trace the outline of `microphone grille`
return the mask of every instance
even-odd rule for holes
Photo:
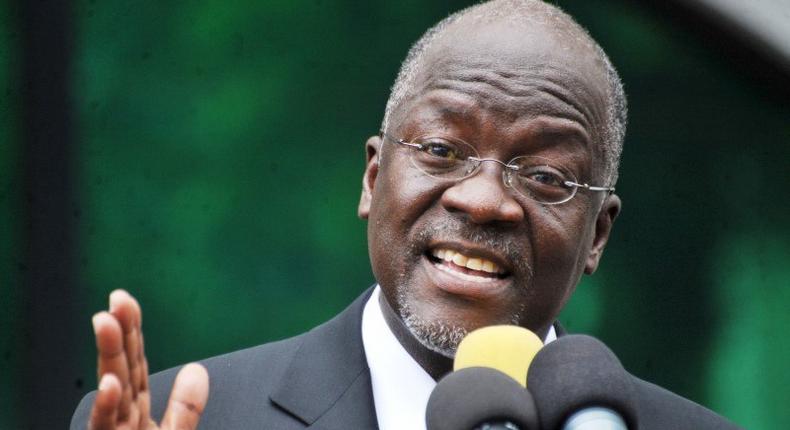
[[[471,332],[459,344],[454,361],[454,371],[472,367],[486,367],[496,369],[511,377],[526,388],[528,370],[532,360],[543,345],[542,341],[532,332],[522,327],[510,325],[495,325],[481,328]]]
[[[535,357],[530,368],[529,386],[539,411],[542,428],[558,428],[570,414],[583,408],[597,406],[612,409],[622,416],[632,429],[636,427],[636,412],[634,388],[630,375],[626,372],[613,352],[600,341],[592,337],[583,335],[566,335],[548,345]]]

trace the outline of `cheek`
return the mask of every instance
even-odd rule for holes
[[[414,246],[411,239],[415,231],[420,231],[420,218],[432,205],[435,200],[435,184],[427,180],[424,175],[397,163],[393,163],[380,171],[373,191],[370,215],[368,221],[368,244],[374,273],[380,282],[387,282],[405,274],[407,268],[414,258],[411,251]],[[388,174],[397,171],[397,175]]]
[[[586,245],[589,241],[589,227],[585,209],[575,206],[571,206],[564,208],[545,206],[538,209],[540,213],[540,221],[535,222],[535,238],[534,249],[535,261],[534,274],[537,282],[544,282],[543,287],[557,295],[567,295],[572,291],[581,275],[586,255],[584,250],[590,248]]]
[[[406,159],[401,162],[392,162],[383,169],[379,176],[372,197],[371,211],[375,218],[376,226],[389,231],[396,231],[401,233],[400,238],[404,239],[403,232],[410,229],[417,221],[419,217],[431,207],[434,202],[438,200],[437,184],[422,173],[413,169]]]

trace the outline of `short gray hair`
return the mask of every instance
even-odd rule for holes
[[[463,9],[450,15],[426,31],[418,41],[413,44],[401,66],[387,102],[381,130],[386,131],[394,112],[409,95],[413,89],[415,81],[425,61],[425,54],[436,39],[445,32],[450,25],[463,17],[470,17],[474,20],[492,21],[501,19],[520,20],[533,20],[537,18],[546,21],[563,21],[582,34],[600,59],[604,66],[608,86],[607,93],[606,119],[600,134],[602,140],[600,147],[604,161],[604,169],[602,176],[608,186],[612,186],[617,182],[619,161],[622,151],[627,121],[627,103],[622,81],[608,57],[598,43],[594,41],[587,31],[567,14],[557,7],[538,0],[494,0]]]

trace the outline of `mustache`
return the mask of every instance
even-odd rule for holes
[[[511,264],[515,272],[525,273],[532,276],[532,269],[526,257],[528,253],[523,243],[514,239],[515,235],[513,229],[491,224],[485,225],[474,225],[450,218],[439,221],[426,226],[417,233],[416,240],[412,241],[417,252],[423,251],[432,240],[463,240],[485,248],[496,250],[504,256]]]

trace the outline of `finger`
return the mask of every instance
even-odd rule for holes
[[[142,372],[141,385],[140,390],[144,391],[148,390],[148,366],[147,359],[145,355],[144,346],[144,336],[141,330],[140,337],[140,352]]]
[[[116,422],[118,409],[121,397],[121,384],[117,377],[111,373],[107,373],[101,379],[92,410],[89,426],[89,430],[114,430]]]
[[[138,428],[143,429],[157,430],[158,427],[153,419],[150,415],[150,393],[148,390],[148,366],[142,346],[144,344],[142,332],[140,336],[141,348],[141,360],[142,378],[140,390],[138,394],[137,403],[140,413],[140,420]]]
[[[118,410],[118,419],[125,419],[128,415],[131,402],[132,392],[129,382],[128,367],[123,341],[122,330],[120,324],[114,316],[107,312],[100,312],[95,315],[92,320],[95,334],[98,353],[98,379],[101,380],[105,374],[113,374],[119,382],[121,387],[121,398]]]
[[[157,428],[156,424],[150,415],[150,392],[144,391],[139,393],[138,397],[139,417],[139,422],[136,428],[141,429]]]
[[[195,363],[189,363],[178,374],[174,383],[167,409],[161,424],[161,429],[195,429],[208,399],[209,383],[208,373],[204,367]]]
[[[140,413],[140,423],[138,428],[143,429],[156,429],[156,424],[150,416],[150,393],[148,390],[148,365],[144,353],[144,345],[142,332],[140,332],[140,367],[141,378],[139,390],[137,398],[137,403]]]
[[[124,290],[116,290],[110,296],[110,305],[111,311],[119,319],[123,331],[124,345],[128,362],[130,383],[132,390],[132,404],[137,407],[132,407],[128,420],[132,423],[137,423],[139,429],[156,428],[156,424],[150,416],[150,394],[148,390],[148,367],[144,352],[143,334],[141,326],[142,312],[138,301]]]
[[[115,290],[110,295],[110,312],[120,323],[123,335],[124,349],[126,353],[129,377],[132,390],[132,397],[135,401],[142,383],[141,350],[140,328],[141,312],[140,307],[137,301],[127,292],[123,290]]]

